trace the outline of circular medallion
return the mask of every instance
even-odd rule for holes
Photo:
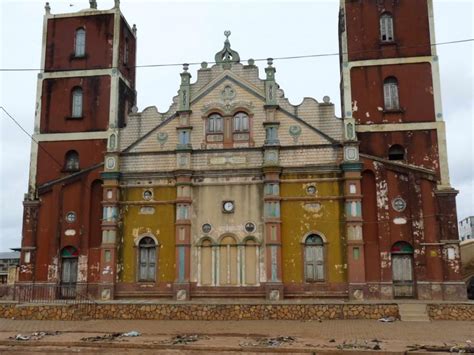
[[[111,157],[109,157],[106,159],[106,163],[107,169],[114,169],[116,164],[115,158]]]
[[[256,227],[254,223],[250,222],[249,222],[245,224],[245,231],[249,233],[251,233],[255,231],[256,229]]]
[[[153,195],[152,191],[150,190],[145,190],[143,193],[143,198],[148,201],[152,199]]]
[[[76,213],[71,211],[67,213],[65,219],[68,223],[72,223],[76,221]]]
[[[307,187],[306,190],[307,194],[312,195],[314,195],[316,192],[316,187],[313,185],[311,185]]]
[[[202,225],[202,229],[203,233],[207,234],[211,231],[212,227],[209,223],[204,224]]]
[[[400,197],[398,197],[392,200],[392,206],[395,211],[400,212],[404,211],[406,208],[406,204],[405,200]]]

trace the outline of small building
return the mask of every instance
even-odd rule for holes
[[[460,241],[470,240],[473,239],[474,241],[474,216],[469,216],[459,222],[459,237]]]
[[[0,284],[9,284],[15,282],[16,278],[11,282],[12,276],[9,277],[9,275],[16,275],[17,274],[16,270],[19,265],[20,261],[20,252],[16,251],[10,252],[0,252]],[[12,269],[16,272],[11,271]]]

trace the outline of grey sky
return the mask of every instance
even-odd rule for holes
[[[130,25],[136,23],[138,30],[138,64],[176,63],[213,61],[214,54],[222,48],[224,39],[223,30],[232,30],[230,38],[233,49],[239,52],[241,60],[323,53],[338,53],[337,29],[339,0],[314,1],[232,1],[198,2],[121,0],[121,8]],[[444,112],[447,128],[448,149],[451,183],[460,193],[457,198],[459,219],[474,214],[474,181],[473,67],[474,43],[439,46],[441,78]],[[0,251],[20,246],[23,196],[27,189],[30,147],[30,139],[0,111]],[[39,68],[41,53],[42,22],[44,11],[44,1],[0,0],[0,68]],[[275,60],[277,80],[293,104],[300,103],[306,95],[320,100],[327,94],[336,105],[336,113],[340,115],[339,76],[338,56],[331,57],[291,60]],[[36,89],[36,72],[2,72],[0,76],[0,102],[30,134],[33,129]],[[181,66],[174,67],[137,69],[138,106],[140,111],[149,106],[157,106],[160,112],[166,111],[178,89]],[[474,38],[473,19],[474,5],[472,1],[434,0],[437,42]],[[50,0],[52,13],[74,12],[90,6],[87,0]],[[113,0],[98,0],[99,10],[113,7]],[[256,62],[260,68],[262,77],[264,63]],[[194,78],[197,67],[190,67]]]

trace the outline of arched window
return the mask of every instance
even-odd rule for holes
[[[205,239],[200,246],[200,263],[201,271],[200,280],[200,284],[204,286],[208,286],[212,285],[213,281],[213,276],[212,278],[213,270],[212,250],[213,246],[211,240]]]
[[[83,113],[83,93],[82,88],[78,87],[77,87],[73,89],[72,94],[72,101],[71,116],[77,118],[82,117]]]
[[[238,112],[238,113],[234,115],[233,119],[234,125],[234,132],[245,132],[249,131],[249,118],[247,114],[243,112]]]
[[[79,170],[79,155],[76,150],[71,150],[66,153],[65,160],[64,170],[67,171],[75,171]]]
[[[404,160],[405,156],[405,151],[403,147],[400,145],[397,144],[393,145],[389,148],[388,155],[389,160]]]
[[[390,42],[394,41],[393,20],[393,18],[391,14],[387,13],[383,13],[380,17],[380,38],[382,42]]]
[[[154,240],[150,237],[145,237],[140,240],[139,245],[139,281],[155,281],[156,269],[156,245]]]
[[[85,56],[85,41],[86,33],[85,29],[81,28],[80,28],[76,30],[75,37],[75,50],[74,55],[77,57],[81,57]]]
[[[324,281],[325,276],[324,273],[324,244],[323,239],[319,236],[315,234],[311,234],[306,238],[304,246],[304,253],[305,275],[305,279],[307,282],[320,281]]]
[[[223,131],[223,119],[221,115],[217,114],[211,114],[208,119],[207,126],[207,132],[210,133],[222,133]]]
[[[221,286],[230,285],[238,285],[237,264],[237,250],[238,250],[236,242],[234,238],[230,236],[222,238],[219,248],[219,283]]]
[[[399,102],[398,83],[397,79],[393,77],[389,77],[384,80],[384,105],[386,110],[398,110],[399,108]]]
[[[245,270],[245,274],[244,272],[245,277],[244,281],[245,285],[256,285],[258,282],[258,246],[255,240],[249,239],[245,242],[244,246]]]

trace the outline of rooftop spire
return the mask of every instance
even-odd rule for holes
[[[240,62],[240,58],[239,53],[231,49],[230,41],[229,40],[229,36],[231,35],[231,31],[228,30],[223,33],[226,37],[226,39],[224,43],[224,48],[215,55],[215,62],[218,64],[223,64],[238,63]]]

